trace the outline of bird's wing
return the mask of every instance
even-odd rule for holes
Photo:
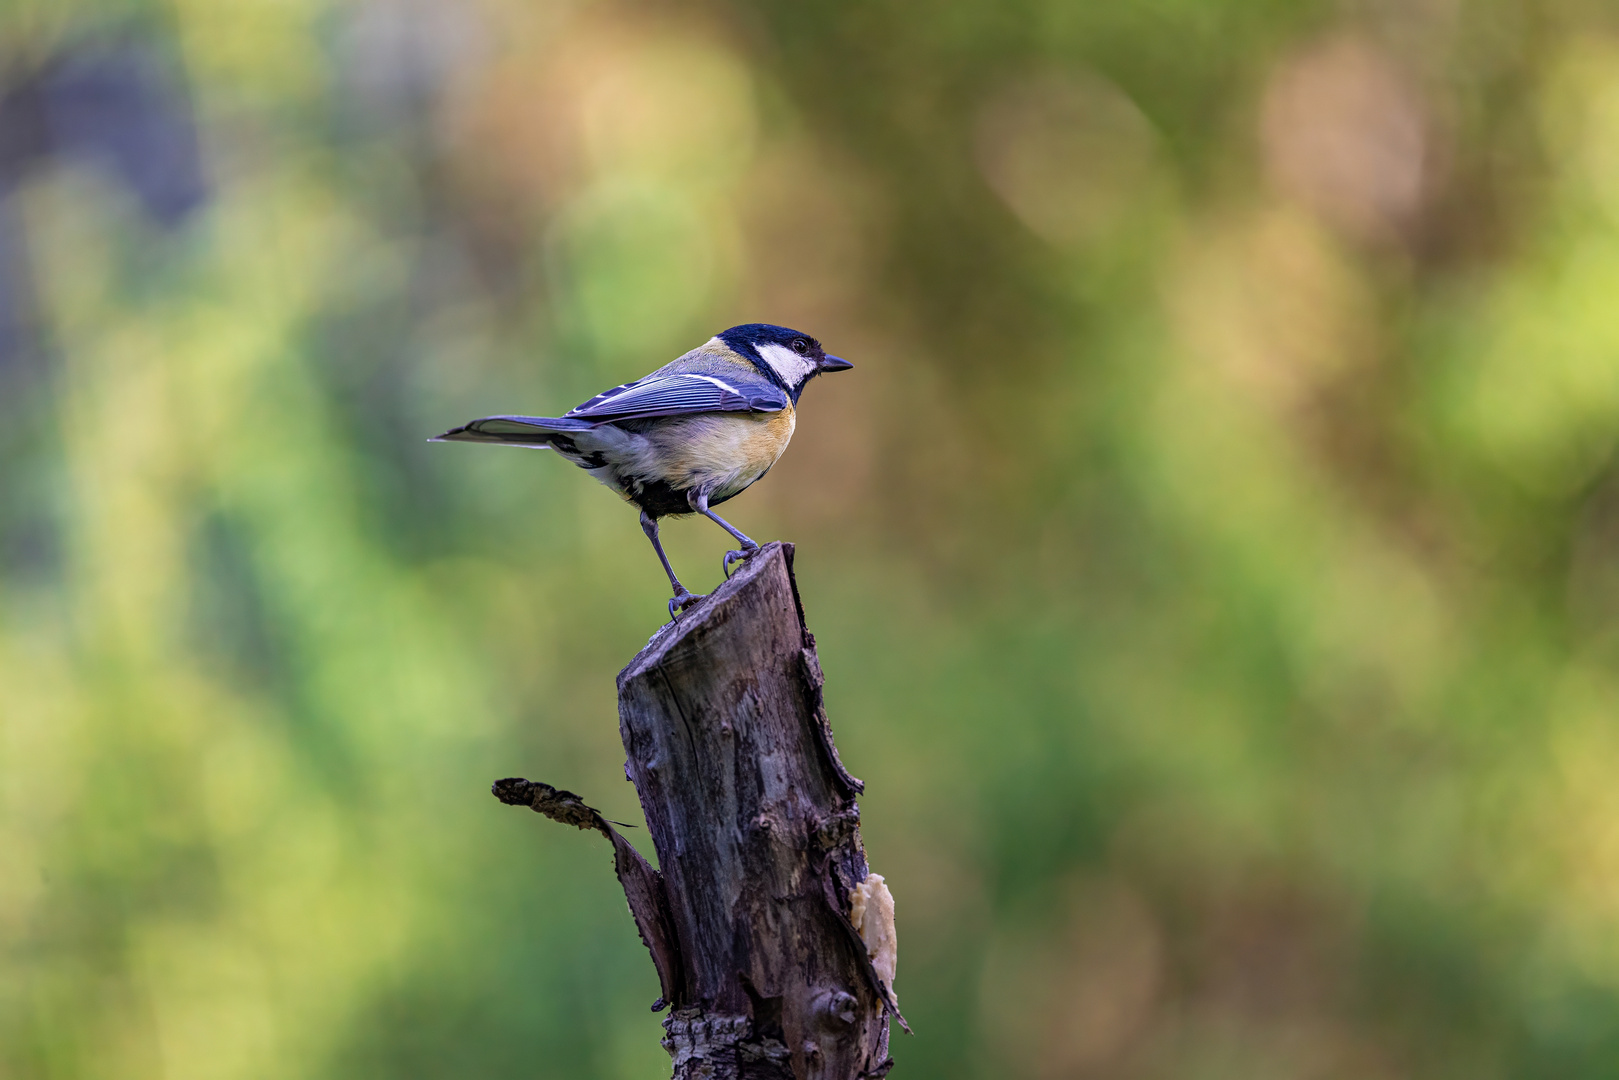
[[[780,389],[761,378],[734,379],[695,373],[667,373],[654,375],[604,392],[568,412],[565,418],[598,422],[676,416],[696,413],[742,411],[772,412],[787,408],[788,398]]]

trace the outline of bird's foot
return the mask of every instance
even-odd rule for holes
[[[744,562],[755,555],[761,550],[759,545],[750,543],[739,550],[731,550],[726,553],[722,562],[722,572],[728,580],[731,575],[731,569],[734,564]]]
[[[707,595],[692,594],[683,588],[667,603],[672,622],[678,620],[683,609],[705,599]]]

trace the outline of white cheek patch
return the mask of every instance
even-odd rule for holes
[[[811,358],[800,355],[791,349],[781,345],[761,343],[755,346],[761,356],[789,387],[798,387],[816,368],[816,362]]]

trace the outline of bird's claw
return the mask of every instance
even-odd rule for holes
[[[682,609],[706,598],[705,595],[692,594],[683,589],[668,602],[668,608],[672,621],[676,621],[680,616]]]
[[[758,553],[761,547],[755,544],[740,549],[728,551],[725,555],[722,562],[722,572],[725,578],[729,580],[733,563],[741,563]]]

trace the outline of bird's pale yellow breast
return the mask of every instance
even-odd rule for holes
[[[758,466],[761,473],[773,465],[785,450],[795,429],[796,417],[794,408],[790,405],[775,413],[766,414],[762,422],[756,422],[753,430],[746,439],[744,452],[750,465]]]
[[[678,419],[663,425],[648,435],[658,462],[651,470],[667,477],[677,489],[704,488],[712,491],[717,502],[738,493],[763,475],[779,458],[788,445],[795,426],[794,410],[790,407],[772,413],[711,413]]]

